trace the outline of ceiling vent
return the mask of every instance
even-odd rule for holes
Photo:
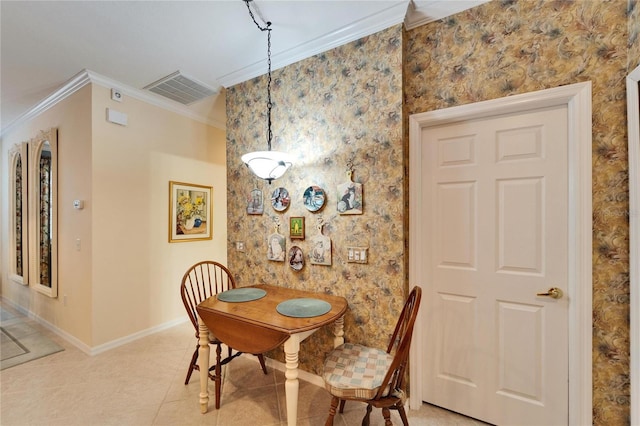
[[[181,73],[177,71],[143,88],[145,89],[185,105],[189,105],[195,102],[216,94],[218,91],[201,83]]]

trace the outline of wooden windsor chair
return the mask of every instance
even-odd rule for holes
[[[195,329],[196,347],[191,359],[185,381],[185,385],[189,383],[190,378],[194,370],[199,370],[198,359],[198,351],[199,331],[196,308],[199,303],[212,296],[227,290],[236,288],[235,280],[227,267],[217,262],[208,260],[199,262],[191,266],[184,274],[181,285],[181,296],[191,322]],[[227,353],[223,359],[222,354],[222,342],[209,332],[210,344],[216,346],[216,362],[210,367],[208,376],[215,384],[216,409],[220,407],[221,377],[221,367],[242,354],[227,346]],[[263,373],[267,374],[264,358],[262,354],[253,354],[258,357]]]
[[[331,426],[339,403],[340,405],[339,413],[343,412],[346,399],[367,403],[367,410],[362,422],[362,426],[368,426],[372,407],[381,408],[386,426],[391,426],[390,409],[398,411],[404,426],[408,426],[408,421],[404,408],[405,397],[405,383],[412,332],[417,315],[421,297],[421,288],[416,286],[410,293],[401,313],[386,351],[357,344],[346,343],[333,350],[325,360],[323,376],[325,387],[332,396],[330,411],[325,426]]]

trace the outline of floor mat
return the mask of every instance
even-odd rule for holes
[[[19,317],[12,314],[4,309],[0,309],[0,370],[1,370],[52,354],[64,350],[61,346],[47,338],[24,322]]]

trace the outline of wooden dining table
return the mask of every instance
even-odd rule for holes
[[[244,288],[265,290],[265,295],[255,300],[235,302],[219,300],[217,294],[197,305],[199,328],[199,338],[200,404],[202,414],[208,411],[209,331],[222,342],[240,352],[252,354],[261,354],[283,345],[284,349],[286,365],[285,375],[286,379],[285,386],[287,417],[287,426],[295,426],[297,421],[298,388],[298,355],[301,342],[323,326],[333,323],[334,348],[344,343],[344,315],[348,306],[347,300],[343,297],[270,285],[258,285]],[[292,316],[280,312],[285,305],[299,301],[301,299],[310,299],[326,306],[325,301],[330,305],[328,312],[312,316],[301,316],[296,312]]]

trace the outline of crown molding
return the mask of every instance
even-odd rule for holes
[[[217,120],[213,120],[196,113],[181,105],[155,96],[142,90],[131,87],[117,81],[101,75],[89,70],[84,69],[70,79],[54,92],[50,95],[41,101],[6,127],[1,130],[0,137],[2,137],[9,133],[18,126],[36,117],[73,94],[88,84],[92,83],[108,88],[118,88],[123,94],[158,107],[209,125],[224,130],[227,124]]]
[[[411,30],[417,27],[429,23],[435,19],[427,14],[422,12],[418,7],[414,1],[410,1],[408,7],[407,12],[404,19],[404,25],[406,30]]]
[[[370,16],[298,46],[272,55],[272,69],[278,69],[302,60],[362,38],[404,22],[407,7],[407,3],[401,2]],[[266,73],[266,58],[260,61],[234,72],[219,77],[218,82],[225,87],[230,87]]]
[[[413,1],[409,2],[408,9],[404,23],[406,29],[411,30],[423,25],[436,21],[488,2],[490,0],[419,0]]]
[[[15,120],[6,127],[2,129],[0,136],[1,137],[7,134],[16,127],[33,118],[39,115],[90,83],[90,79],[86,70],[84,70],[74,76],[58,89]]]
[[[175,113],[212,126],[224,130],[226,127],[226,123],[214,120],[194,112],[185,106],[169,100],[160,97],[147,91],[137,89],[91,71],[87,71],[92,83],[108,88],[116,88],[126,95],[144,102]]]

